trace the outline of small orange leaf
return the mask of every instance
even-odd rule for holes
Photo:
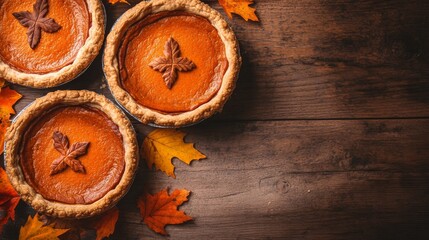
[[[51,226],[44,226],[44,223],[39,220],[39,217],[37,213],[33,219],[30,215],[27,220],[27,221],[23,227],[21,227],[19,236],[19,240],[38,239],[44,239],[55,240],[60,239],[57,237],[68,231],[70,229],[55,229]]]
[[[97,234],[97,236],[96,240],[101,240],[104,238],[109,236],[114,233],[115,229],[115,226],[119,216],[119,211],[117,207],[115,207],[110,210],[99,217],[93,222],[92,227],[96,230]]]
[[[23,96],[19,94],[19,93],[13,90],[8,87],[6,87],[1,90],[0,95],[0,154],[3,153],[4,143],[4,137],[6,130],[10,125],[10,116],[11,114],[15,114],[15,112],[12,106]]]
[[[259,20],[255,13],[256,9],[249,6],[251,4],[253,4],[253,0],[218,0],[220,4],[223,8],[224,10],[227,14],[229,18],[232,18],[232,13],[234,13],[239,15],[245,19],[246,21],[250,20],[255,21],[259,21]]]
[[[6,174],[6,173],[3,168],[0,167],[0,231],[1,233],[3,227],[8,221],[10,219],[14,220],[15,216],[15,209],[19,202],[20,198],[19,196],[11,185]]]
[[[1,88],[3,88],[5,84],[6,83],[4,79],[0,79],[0,91],[1,93]]]
[[[124,0],[108,0],[109,3],[113,5],[119,3],[125,3],[130,5],[128,1]]]
[[[169,176],[175,178],[174,167],[171,160],[175,157],[189,165],[192,160],[198,160],[206,158],[206,156],[194,148],[193,143],[185,143],[183,140],[186,134],[180,131],[172,129],[156,129],[150,133],[144,140],[142,147],[142,156],[146,161],[149,168],[152,168],[155,164],[156,169],[165,172]]]
[[[169,196],[167,189],[164,189],[159,192],[153,196],[147,193],[140,197],[137,204],[140,210],[140,213],[143,219],[144,223],[146,223],[148,227],[154,231],[163,235],[168,235],[164,228],[168,224],[180,224],[193,219],[191,217],[186,215],[183,211],[178,211],[176,208],[188,200],[188,196],[190,191],[184,189],[178,190],[174,190]]]

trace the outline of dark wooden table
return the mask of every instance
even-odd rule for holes
[[[389,1],[369,0],[257,0],[256,7],[261,23],[246,22],[238,17],[229,20],[238,37],[244,62],[236,91],[222,113],[200,124],[183,129],[188,135],[187,140],[196,143],[197,148],[208,156],[207,160],[194,162],[189,166],[175,159],[177,180],[160,173],[148,170],[143,161],[131,191],[120,203],[120,219],[113,239],[163,239],[143,225],[135,201],[145,188],[155,192],[166,187],[192,190],[190,201],[181,208],[196,220],[186,224],[166,227],[171,239],[429,239],[429,0],[393,0]],[[54,89],[38,90],[11,86],[25,96],[16,106],[18,111],[36,98],[56,89],[90,89],[112,98],[104,80],[99,57],[85,74],[69,84]],[[108,15],[108,28],[129,6],[120,4],[115,6],[106,6]],[[134,122],[140,142],[153,128]],[[19,228],[8,224],[4,238],[13,239]],[[22,202],[17,209],[19,216],[29,211]],[[216,0],[209,0],[209,4],[224,14]],[[24,217],[18,217],[17,225],[25,223]]]

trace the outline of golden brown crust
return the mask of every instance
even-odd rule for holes
[[[93,216],[98,214],[114,206],[128,190],[133,180],[138,164],[138,150],[136,137],[131,123],[122,111],[105,97],[94,92],[83,90],[76,91],[70,90],[60,91],[52,92],[41,98],[37,99],[20,113],[8,129],[5,138],[5,161],[6,171],[13,187],[14,187],[24,201],[25,201],[37,211],[41,213],[56,217],[81,218]],[[23,133],[33,120],[42,114],[42,113],[59,104],[86,104],[101,110],[109,116],[115,124],[117,124],[123,137],[125,153],[125,169],[122,177],[118,185],[99,200],[91,204],[68,204],[46,200],[32,188],[25,180],[20,164],[19,156],[20,146],[23,137]]]
[[[44,74],[39,74],[25,73],[17,70],[0,60],[0,77],[10,82],[28,87],[39,88],[47,88],[57,86],[72,80],[84,71],[92,62],[98,54],[102,46],[105,32],[105,12],[103,4],[98,0],[86,0],[88,6],[88,10],[91,14],[91,26],[89,30],[89,35],[84,45],[79,51],[73,63],[64,67],[57,71]]]
[[[148,2],[143,1],[122,15],[122,16],[115,24],[107,38],[104,53],[104,71],[110,90],[118,102],[131,114],[143,123],[169,127],[179,127],[195,123],[209,117],[215,113],[221,111],[223,106],[233,92],[241,65],[241,58],[239,52],[239,47],[234,33],[220,14],[215,10],[198,0],[153,0]],[[217,94],[208,102],[191,111],[186,112],[174,115],[167,114],[152,110],[139,104],[121,87],[117,53],[123,37],[129,26],[150,14],[165,11],[174,11],[179,10],[186,11],[207,18],[216,29],[225,45],[226,56],[229,64],[228,68],[223,78],[221,87]]]

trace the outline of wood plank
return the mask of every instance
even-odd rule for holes
[[[373,0],[359,1],[333,1],[293,0],[289,1],[265,0],[256,2],[257,13],[261,19],[261,23],[249,23],[237,17],[229,21],[235,31],[240,42],[244,63],[236,91],[225,108],[225,113],[217,117],[221,119],[251,119],[256,120],[271,119],[329,119],[362,118],[429,117],[429,31],[429,2],[422,0],[408,1],[404,0],[384,1]],[[100,57],[93,64],[89,71],[77,80],[61,88],[86,88],[99,91],[102,75]],[[129,6],[125,4],[119,4],[114,6],[106,5],[108,16],[108,30],[113,23]],[[16,87],[26,95],[22,105],[47,92]],[[216,0],[206,1],[224,14]]]
[[[155,192],[163,188],[187,188],[193,192],[188,203],[182,209],[195,218],[194,222],[180,226],[168,226],[172,239],[188,238],[193,239],[361,239],[422,239],[429,237],[426,230],[429,217],[429,184],[429,149],[428,145],[429,123],[428,119],[422,120],[321,121],[235,122],[204,123],[188,130],[188,140],[196,143],[197,148],[207,155],[209,159],[192,163],[190,167],[175,159],[177,179],[168,178],[163,173],[148,171],[143,163],[132,190],[120,204],[123,214],[119,223],[117,235],[133,239],[162,239],[145,226],[141,226],[139,214],[135,204],[138,195],[145,189]],[[137,131],[143,135],[151,128],[137,126]]]

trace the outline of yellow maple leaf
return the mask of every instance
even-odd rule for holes
[[[206,156],[194,148],[194,143],[186,143],[183,141],[186,134],[180,131],[172,129],[158,129],[151,132],[144,140],[142,147],[143,158],[145,159],[149,168],[155,165],[156,169],[165,172],[169,176],[175,178],[174,170],[174,166],[171,159],[175,157],[189,165],[192,160],[198,160],[206,158]]]
[[[109,3],[113,5],[119,3],[125,3],[130,5],[128,1],[124,0],[108,0]]]
[[[3,152],[4,138],[5,133],[10,124],[10,116],[11,114],[15,114],[15,112],[12,106],[23,96],[19,94],[19,93],[13,90],[8,87],[4,87],[0,93],[0,154]]]
[[[249,5],[254,3],[253,0],[219,0],[219,2],[230,19],[232,18],[232,13],[238,14],[239,15],[245,19],[246,21],[250,20],[255,21],[259,21],[259,20],[255,13],[256,9],[249,6]]]
[[[43,222],[39,221],[39,217],[37,213],[33,219],[30,215],[27,221],[23,227],[21,227],[19,236],[19,240],[55,240],[60,239],[57,237],[68,231],[70,229],[54,229],[53,227],[49,226],[44,226]]]

